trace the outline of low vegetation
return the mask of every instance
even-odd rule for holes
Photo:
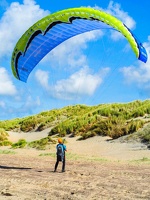
[[[50,144],[56,144],[56,140],[52,139],[49,135],[48,137],[40,139],[41,140],[38,140],[28,143],[28,146],[34,148],[38,149],[39,150],[45,150],[47,147],[48,146],[49,148]]]
[[[25,139],[21,139],[17,142],[12,144],[12,148],[14,149],[19,148],[24,148],[27,144],[27,143]]]
[[[137,163],[141,163],[139,164],[144,163],[150,164],[150,159],[146,157],[141,158],[143,159],[136,160],[132,160],[132,162]]]
[[[28,132],[37,131],[41,131],[47,128],[51,128],[48,138],[44,138],[39,141],[35,141],[29,144],[30,147],[41,148],[45,148],[46,145],[51,142],[51,136],[57,134],[60,138],[67,135],[74,136],[80,136],[80,140],[89,138],[97,135],[104,136],[109,136],[114,139],[127,135],[131,135],[139,130],[144,131],[139,134],[140,140],[150,146],[150,100],[142,101],[137,101],[126,103],[102,104],[95,106],[78,105],[72,106],[68,106],[61,109],[58,109],[42,112],[36,115],[23,118],[19,118],[11,120],[0,121],[0,127],[6,132],[11,130],[18,131]],[[12,145],[14,149],[17,145],[21,149],[23,145],[27,145],[25,141],[18,141],[18,143]]]
[[[15,154],[16,152],[9,150],[0,150],[0,154]]]
[[[128,135],[128,136],[124,138],[124,140],[129,141],[136,141],[141,142],[146,144],[149,149],[150,149],[150,124],[149,124],[145,126],[141,129],[140,129],[136,132],[130,135]]]
[[[8,135],[9,136],[7,132],[2,128],[0,128],[0,146],[7,146],[11,145],[11,143],[8,139]]]

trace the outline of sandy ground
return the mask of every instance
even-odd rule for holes
[[[55,145],[51,146],[50,150],[40,151],[33,149],[19,149],[13,150],[8,147],[1,147],[0,150],[6,150],[15,151],[15,154],[0,154],[0,200],[6,199],[9,200],[57,200],[61,199],[68,200],[115,200],[139,200],[141,199],[150,200],[150,163],[146,162],[139,162],[134,160],[143,160],[150,159],[150,150],[146,149],[146,146],[139,143],[123,143],[111,141],[109,137],[96,137],[88,139],[84,141],[77,141],[77,138],[72,138],[66,137],[68,151],[66,154],[66,172],[61,174],[61,162],[59,165],[58,170],[55,174],[53,171],[55,162],[55,157],[46,154],[55,155]],[[10,139],[15,142],[22,137],[28,141],[31,141],[45,137],[49,130],[45,130],[43,132],[21,133],[9,132]],[[38,156],[42,154],[46,156]]]

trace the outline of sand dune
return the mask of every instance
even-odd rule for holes
[[[150,150],[147,149],[146,145],[137,142],[131,143],[122,143],[118,141],[111,140],[111,138],[107,137],[96,136],[92,138],[85,140],[80,141],[79,142],[78,137],[71,137],[67,136],[65,138],[67,142],[67,146],[68,152],[77,154],[87,156],[87,157],[92,156],[98,157],[111,160],[120,160],[124,161],[131,160],[136,160],[144,158],[150,158]],[[24,139],[28,142],[38,140],[47,136],[50,130],[50,128],[44,130],[40,132],[30,132],[26,133],[22,132],[21,133],[9,131],[9,137],[10,141],[16,142],[20,139]],[[51,152],[55,152],[55,145],[51,147]]]

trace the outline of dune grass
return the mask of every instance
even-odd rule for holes
[[[77,105],[71,106],[67,106],[61,109],[58,109],[42,112],[36,115],[27,117],[20,119],[19,118],[11,120],[0,121],[0,128],[1,126],[0,135],[0,146],[5,146],[10,144],[7,138],[6,132],[11,130],[20,132],[20,131],[33,133],[31,131],[41,131],[47,128],[50,128],[48,135],[48,138],[44,138],[39,141],[35,141],[29,144],[28,143],[29,147],[44,150],[49,144],[53,142],[50,137],[56,135],[59,137],[64,137],[67,135],[72,135],[72,137],[76,136],[80,136],[79,140],[84,140],[91,137],[96,136],[108,136],[114,139],[124,136],[131,135],[140,130],[144,130],[137,135],[137,137],[140,138],[140,141],[146,144],[149,149],[150,147],[150,100],[141,101],[137,100],[137,101],[126,103],[100,104],[95,106]],[[18,141],[18,144],[11,145],[16,148],[24,148],[27,144],[23,141]]]
[[[9,150],[0,150],[0,154],[16,154],[16,152]]]
[[[150,164],[150,158],[144,157],[143,158],[136,160],[132,160],[131,163],[144,164]]]
[[[20,148],[24,148],[27,144],[26,140],[25,139],[21,139],[19,140],[18,141],[18,142],[12,144],[11,147],[14,149]]]

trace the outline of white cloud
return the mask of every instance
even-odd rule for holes
[[[149,88],[150,82],[150,58],[149,60],[150,56],[150,36],[149,36],[148,40],[149,41],[143,44],[146,49],[148,55],[148,59],[147,63],[144,63],[140,61],[138,62],[137,66],[129,66],[123,67],[121,71],[122,71],[124,76],[127,83],[132,84],[130,83],[135,83],[137,84],[139,88],[143,88],[143,90],[147,88],[148,86]]]
[[[123,11],[120,4],[116,3],[115,3],[112,1],[110,1],[108,6],[107,9],[104,9],[97,6],[95,6],[95,8],[103,10],[108,13],[114,16],[122,21],[128,28],[133,29],[135,28],[136,24],[136,23],[132,17],[130,16],[129,15],[127,12]],[[115,41],[119,40],[124,38],[119,32],[115,31],[111,31],[111,38]]]
[[[133,29],[135,28],[136,24],[136,23],[133,19],[133,18],[129,16],[127,12],[125,12],[121,9],[121,5],[117,3],[115,3],[112,1],[111,0],[108,6],[108,9],[106,11],[111,14],[113,15],[122,21],[128,28]],[[111,37],[113,40],[117,40],[125,38],[122,36],[123,35],[119,33],[114,31],[111,31]]]
[[[0,70],[0,95],[15,95],[17,92],[15,85],[14,85],[9,77],[9,76],[5,68],[1,67]]]
[[[0,106],[1,110],[0,114],[0,118],[7,119],[9,119],[19,117],[24,117],[28,115],[32,115],[36,113],[36,109],[39,108],[40,104],[41,104],[40,99],[38,96],[34,98],[30,95],[27,95],[27,97],[24,97],[24,101],[19,103],[14,101],[13,103],[14,103],[12,107],[11,100],[7,99],[6,98],[4,103],[4,101],[0,101]]]
[[[12,52],[16,42],[27,29],[34,23],[38,20],[50,13],[47,11],[45,11],[39,7],[34,0],[24,0],[22,5],[18,2],[15,2],[11,3],[10,7],[7,8],[7,9],[0,20],[0,28],[1,26],[0,37],[1,44],[0,51],[0,57],[8,55],[11,55]]]
[[[121,5],[117,3],[115,3],[112,1],[111,0],[108,6],[108,9],[106,11],[111,14],[115,16],[121,20],[128,28],[133,29],[135,28],[136,24],[136,23],[131,16],[129,16],[127,12],[125,12],[121,9]],[[121,34],[117,32],[113,31],[111,33],[111,38],[114,40],[118,40],[122,38],[123,38]]]
[[[37,80],[42,86],[44,88],[48,88],[49,87],[48,84],[49,72],[41,70],[37,70],[35,74],[35,76]]]
[[[129,14],[121,9],[121,5],[117,3],[115,3],[112,1],[111,0],[106,11],[111,14],[117,17],[118,18],[124,23],[131,29],[135,28],[136,24],[136,23],[132,17],[128,15]]]
[[[71,75],[68,79],[64,80],[61,80],[57,82],[53,89],[54,89],[55,93],[53,94],[59,98],[68,99],[70,99],[75,96],[80,98],[82,96],[86,96],[84,95],[90,96],[94,93],[96,89],[102,81],[102,79],[96,74],[90,74],[89,70],[88,68],[84,68],[79,71]]]
[[[17,104],[15,110],[13,109],[15,108],[11,108],[10,111],[10,113],[12,109],[12,113],[16,112],[17,113],[18,111],[18,115],[20,114],[22,116],[30,113],[31,114],[35,113],[35,109],[41,105],[40,99],[39,96],[35,97],[30,96],[32,95],[27,95],[27,96],[23,98],[26,99],[22,102],[19,103],[21,104]]]
[[[35,107],[40,105],[40,98],[38,97],[35,99],[34,99],[30,96],[28,96],[26,100],[24,106],[23,104],[22,110],[26,111],[27,110],[32,108],[32,110],[34,106]]]
[[[47,72],[41,71],[41,70],[38,72],[36,77],[37,79],[44,89],[46,89],[49,94],[54,97],[60,99],[69,99],[80,98],[84,96],[89,96],[93,95],[96,90],[100,85],[102,82],[102,78],[108,73],[109,69],[107,68],[106,68],[102,70],[98,73],[93,74],[88,67],[85,67],[76,72],[66,79],[63,79],[56,81],[57,82],[53,85],[48,85],[48,76]],[[38,78],[40,77],[38,74],[38,73],[43,74],[43,78],[46,77],[46,80],[43,84],[42,78]]]

